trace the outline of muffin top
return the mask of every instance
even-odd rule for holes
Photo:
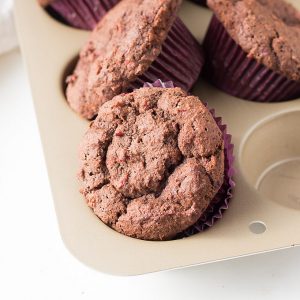
[[[214,12],[221,23],[223,24],[230,35],[242,48],[247,53],[249,58],[253,58],[274,71],[284,75],[291,80],[300,81],[300,13],[291,5],[281,0],[208,0],[208,5]]]
[[[149,240],[165,240],[173,237],[195,223],[206,209],[223,183],[224,173],[224,146],[222,134],[211,114],[198,98],[194,96],[188,96],[181,88],[141,88],[131,93],[118,95],[101,106],[97,118],[91,124],[84,138],[80,148],[80,159],[81,165],[79,175],[82,187],[81,191],[85,197],[88,204],[102,221],[119,232],[132,237]]]
[[[80,53],[79,63],[75,69],[74,73],[67,80],[67,99],[73,109],[82,116],[89,119],[93,118],[98,112],[99,107],[106,101],[111,99],[116,95],[126,90],[131,82],[146,71],[160,53],[162,45],[176,17],[176,14],[182,1],[180,0],[123,0],[107,13],[105,17],[100,21],[92,33],[88,41]],[[82,75],[88,80],[81,80]]]

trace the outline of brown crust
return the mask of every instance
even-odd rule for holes
[[[291,5],[281,0],[208,0],[208,6],[213,10],[217,17],[222,23],[230,35],[242,48],[247,53],[249,57],[255,59],[269,68],[283,75],[292,80],[300,81],[300,47],[298,42],[300,39],[300,13]]]
[[[71,107],[82,116],[88,119],[93,118],[97,113],[100,106],[104,103],[127,89],[130,83],[134,81],[137,77],[145,72],[160,53],[162,45],[175,19],[181,0],[123,0],[107,13],[94,30],[89,40],[80,53],[80,60],[72,76],[74,80],[68,80],[69,83],[66,92],[68,101]],[[83,90],[81,76],[87,78],[86,86]]]
[[[80,148],[80,158],[81,164],[79,176],[82,187],[81,191],[85,197],[88,204],[102,221],[119,232],[132,237],[149,240],[163,240],[170,239],[196,222],[207,207],[221,186],[224,174],[224,146],[221,132],[211,114],[197,97],[189,96],[182,90],[178,88],[167,89],[159,88],[143,88],[128,94],[122,94],[107,102],[100,108],[98,116],[92,123],[84,138]]]

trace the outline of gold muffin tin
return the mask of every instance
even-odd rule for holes
[[[77,116],[67,105],[63,91],[63,81],[66,73],[88,36],[88,32],[65,26],[52,18],[40,8],[36,0],[15,0],[15,13],[20,42],[31,85],[33,98],[45,155],[61,236],[66,246],[74,256],[87,265],[102,272],[119,275],[134,275],[196,265],[265,252],[296,246],[300,244],[300,99],[274,104],[265,104],[246,101],[228,95],[200,79],[193,92],[209,104],[210,108],[216,108],[216,114],[222,117],[232,135],[235,146],[236,189],[228,211],[224,215],[212,228],[202,233],[180,240],[160,242],[143,241],[123,236],[104,225],[87,206],[78,191],[79,187],[76,178],[78,163],[77,156],[79,143],[89,123]],[[185,1],[180,12],[181,17],[200,42],[202,41],[212,13],[207,9]],[[300,0],[293,0],[294,4],[300,8]]]

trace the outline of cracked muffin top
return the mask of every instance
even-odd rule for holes
[[[117,231],[131,237],[148,240],[167,240],[191,226],[200,218],[222,185],[224,177],[224,144],[221,132],[211,114],[198,98],[194,96],[189,96],[179,88],[142,88],[131,93],[118,95],[100,107],[97,118],[91,124],[81,144],[80,151],[80,165],[79,179],[81,183],[81,191],[89,205],[103,222]]]
[[[182,0],[123,0],[106,14],[93,31],[90,38],[80,53],[80,60],[73,74],[67,80],[68,85],[66,91],[67,99],[71,107],[78,113],[85,118],[92,119],[98,112],[99,107],[105,102],[112,99],[115,96],[126,91],[130,83],[145,72],[160,53],[163,44],[173,23]]]
[[[248,53],[248,57],[253,58],[274,71],[279,73],[292,80],[300,81],[300,48],[299,44],[300,36],[300,13],[291,5],[282,0],[208,0],[208,6],[212,9],[219,20],[236,43],[240,45],[244,51]]]

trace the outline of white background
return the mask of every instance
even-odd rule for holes
[[[293,249],[192,268],[136,277],[114,277],[99,273],[86,267],[69,254],[62,242],[59,234],[52,200],[50,192],[29,88],[19,52],[15,51],[0,57],[0,299],[73,299],[173,299],[300,299],[300,248]]]

